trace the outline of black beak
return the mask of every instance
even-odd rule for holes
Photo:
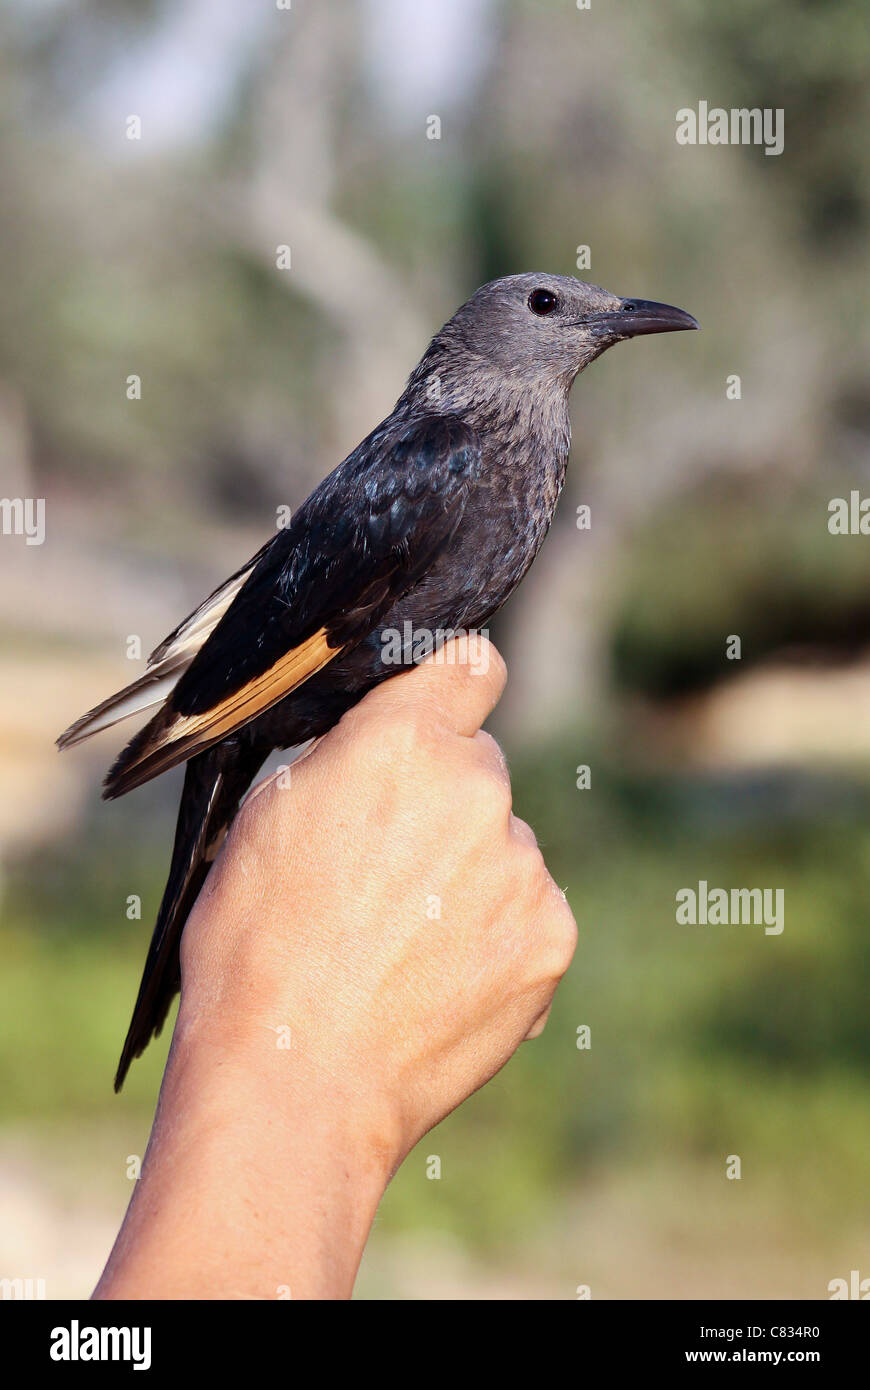
[[[677,307],[657,302],[635,299],[624,299],[619,310],[599,315],[589,320],[591,326],[621,339],[648,334],[696,329],[700,326],[693,316]]]

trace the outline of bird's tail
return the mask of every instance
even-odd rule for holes
[[[262,755],[228,740],[191,759],[187,765],[169,874],[155,926],[134,1010],[115,1077],[114,1090],[120,1091],[132,1060],[142,1053],[152,1037],[160,1033],[174,997],[180,987],[180,941],[183,928],[241,798],[262,761]]]

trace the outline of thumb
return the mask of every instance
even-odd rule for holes
[[[379,685],[365,697],[358,707],[361,719],[369,715],[380,719],[421,710],[437,724],[471,738],[480,728],[499,700],[505,687],[507,676],[505,663],[495,647],[480,633],[467,633],[451,639],[417,666]]]

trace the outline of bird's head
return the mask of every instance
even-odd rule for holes
[[[493,281],[480,288],[457,312],[441,332],[466,353],[520,383],[553,383],[568,388],[580,370],[615,343],[641,335],[699,328],[693,316],[670,305],[634,298],[621,298],[601,288],[574,278],[527,272]]]

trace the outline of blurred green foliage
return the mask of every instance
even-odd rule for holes
[[[708,688],[729,674],[777,654],[787,659],[842,660],[858,655],[870,645],[870,552],[862,535],[830,536],[827,497],[848,498],[852,479],[840,475],[825,478],[826,495],[807,489],[756,499],[748,506],[745,489],[719,479],[698,496],[695,492],[673,501],[634,539],[612,617],[610,636],[613,678],[622,687],[660,698]],[[725,633],[741,637],[742,653],[740,666],[725,660]],[[697,519],[704,511],[716,524],[703,528]]]

